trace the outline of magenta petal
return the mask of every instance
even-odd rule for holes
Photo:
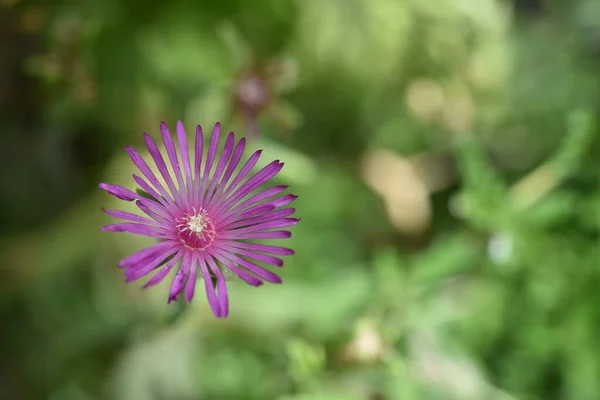
[[[208,252],[220,262],[225,265],[225,267],[238,276],[247,283],[253,286],[259,286],[263,284],[263,281],[232,263],[226,259],[217,257],[213,250]],[[207,258],[207,262],[216,262],[207,257]]]
[[[239,233],[236,231],[230,231],[226,233],[219,236],[222,239],[242,240],[249,239],[280,239],[289,238],[293,235],[288,231],[281,231],[259,232]]]
[[[214,262],[209,264],[209,266],[217,278],[217,284],[218,298],[220,309],[220,317],[225,318],[229,315],[229,305],[227,287],[226,280],[222,272]]]
[[[172,250],[172,251],[168,253],[164,253],[157,257],[151,260],[144,265],[140,267],[131,267],[127,268],[124,272],[126,276],[126,282],[129,283],[139,279],[145,276],[149,273],[156,269],[162,262],[173,254],[176,250]]]
[[[242,156],[245,148],[246,141],[243,137],[238,143],[234,149],[233,154],[225,172],[221,181],[217,187],[217,191],[218,195],[209,197],[209,202],[213,202],[216,199],[222,199],[222,195],[226,192],[225,188],[235,169],[237,167]]]
[[[295,254],[294,250],[287,248],[280,247],[254,243],[247,243],[231,241],[226,243],[227,246],[236,249],[245,249],[253,251],[257,251],[267,253],[284,256],[287,256]]]
[[[173,140],[171,136],[168,128],[163,121],[161,124],[161,134],[166,151],[174,173],[175,175],[181,191],[184,191],[185,187],[175,147]]]
[[[136,201],[136,206],[143,212],[154,220],[163,224],[168,223],[169,217],[164,210],[158,209],[156,206],[152,205],[147,201],[141,200]]]
[[[205,285],[205,288],[209,304],[215,316],[220,318],[221,314],[220,305],[216,295],[215,288],[214,286],[204,258],[200,258],[199,263]]]
[[[283,168],[283,163],[279,163],[279,160],[275,160],[262,169],[242,185],[232,194],[229,197],[224,203],[220,210],[226,210],[230,208],[257,188],[262,184],[276,175]]]
[[[236,215],[244,215],[255,212],[255,210],[261,210],[265,209],[269,207],[273,209],[289,204],[295,200],[297,196],[290,194],[284,196],[269,200],[258,204],[254,204],[250,206],[243,205],[248,201],[245,201],[236,206],[232,207],[230,210],[226,211],[227,216],[225,220],[230,222],[234,219]]]
[[[135,214],[123,211],[115,210],[109,210],[103,208],[102,210],[107,214],[111,216],[125,220],[147,224],[154,225],[156,221],[153,221]]]
[[[230,253],[227,253],[221,250],[216,250],[215,253],[221,258],[227,259],[233,262],[238,264],[244,268],[251,272],[260,278],[266,281],[273,283],[283,283],[280,277],[272,272],[253,263],[249,261]]]
[[[219,314],[221,318],[227,318],[229,311],[228,296],[227,289],[226,280],[222,272],[212,257],[206,257],[206,261],[210,269],[217,279],[218,305],[219,303],[220,312]]]
[[[177,298],[183,289],[186,281],[187,275],[189,271],[189,264],[185,264],[185,260],[182,260],[180,267],[175,276],[170,287],[168,303],[170,303],[173,301],[177,301]]]
[[[203,135],[202,128],[199,124],[196,129],[195,148],[194,171],[194,179],[193,202],[199,201],[198,193],[201,180],[201,168],[203,148]]]
[[[121,223],[117,224],[113,224],[104,226],[100,229],[101,231],[116,232],[126,232],[150,237],[155,238],[164,238],[168,237],[168,233],[161,228],[153,227],[152,226],[134,223]]]
[[[136,174],[133,174],[132,176],[134,180],[140,187],[144,191],[154,198],[154,200],[146,199],[145,200],[164,206],[172,203],[170,198],[165,198],[157,192],[149,184]]]
[[[231,223],[222,228],[226,230],[244,227],[248,227],[268,222],[279,220],[289,216],[293,214],[295,210],[294,208],[286,208],[273,211],[266,213],[256,213],[260,214],[252,218],[244,218],[240,217],[238,221]]]
[[[175,243],[171,241],[165,241],[143,249],[131,255],[119,262],[119,266],[122,267],[133,265],[150,256],[153,256],[162,252],[166,252],[175,247]]]
[[[202,180],[200,188],[200,197],[199,197],[201,204],[205,204],[206,191],[208,183],[208,179],[210,178],[212,166],[217,153],[217,149],[220,137],[220,124],[216,123],[213,129],[208,151],[204,169],[202,176]]]
[[[181,200],[179,193],[173,181],[166,165],[163,157],[160,151],[155,143],[150,136],[146,133],[143,134],[144,139],[151,156],[155,163],[161,175],[165,181],[170,190],[172,194],[174,199],[178,199]]]
[[[192,300],[194,295],[196,283],[197,265],[196,266],[197,258],[198,257],[190,255],[190,260],[188,261],[190,265],[190,273],[186,282],[184,296],[188,302]],[[185,260],[185,255],[184,258]]]
[[[177,135],[180,151],[184,172],[187,182],[187,192],[192,194],[192,175],[190,161],[188,145],[187,137],[184,125],[183,125],[182,121],[177,121]]]
[[[161,282],[165,278],[180,259],[182,257],[178,254],[175,254],[175,256],[155,274],[142,288],[147,288],[155,285]]]
[[[279,207],[290,204],[292,202],[298,197],[297,195],[289,194],[280,198],[274,199],[268,202],[268,204],[271,204],[277,206],[275,207]]]
[[[280,185],[268,189],[264,191],[254,195],[241,203],[230,211],[233,211],[231,212],[243,209],[250,206],[254,205],[259,202],[268,198],[277,195],[289,187],[284,185]]]
[[[166,190],[158,180],[148,165],[140,155],[130,146],[127,146],[126,150],[133,162],[136,166],[165,199],[171,200],[170,196]]]
[[[132,191],[117,185],[108,184],[104,183],[100,183],[98,187],[106,191],[110,194],[122,200],[129,201],[137,200],[140,196],[136,193]]]
[[[227,233],[245,233],[261,231],[289,227],[295,225],[300,220],[296,218],[283,218],[274,221],[266,222],[253,225],[241,228],[229,230]]]
[[[226,164],[230,156],[233,149],[234,139],[234,134],[230,132],[226,140],[225,145],[221,154],[220,159],[218,163],[205,196],[205,201],[202,203],[206,204],[209,201],[216,189],[218,183],[224,170]]]
[[[274,266],[279,267],[283,266],[284,262],[279,258],[268,255],[261,254],[238,248],[234,250],[226,246],[220,247],[220,250],[244,256],[266,264]]]
[[[258,150],[250,157],[242,167],[231,183],[218,199],[220,203],[233,191],[234,191],[239,184],[247,175],[252,169],[258,161],[262,153],[262,150]]]

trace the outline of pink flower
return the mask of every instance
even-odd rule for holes
[[[196,130],[194,164],[190,162],[187,137],[182,122],[177,122],[178,152],[166,124],[161,123],[161,132],[167,155],[175,180],[155,142],[145,132],[144,139],[151,156],[166,184],[166,188],[160,183],[143,158],[130,146],[126,150],[143,176],[132,175],[135,181],[149,196],[145,197],[123,187],[104,183],[98,186],[122,200],[134,201],[145,216],[114,210],[104,210],[107,214],[125,221],[101,227],[103,231],[132,233],[158,239],[158,243],[135,253],[120,262],[119,266],[125,268],[126,282],[132,282],[156,271],[144,287],[152,286],[162,281],[172,270],[176,270],[170,289],[169,302],[174,301],[182,291],[186,300],[191,301],[194,295],[197,278],[203,278],[210,306],[217,317],[227,317],[229,312],[227,288],[223,270],[228,269],[252,286],[259,286],[264,282],[281,283],[281,278],[260,264],[282,267],[284,261],[277,256],[293,255],[295,251],[283,247],[254,243],[255,239],[283,239],[292,236],[285,228],[295,225],[300,219],[290,218],[296,209],[287,206],[298,197],[290,194],[280,195],[288,186],[275,186],[257,193],[252,193],[282,170],[283,164],[275,160],[255,174],[250,173],[262,154],[260,150],[251,155],[238,172],[234,173],[241,160],[245,147],[245,138],[240,139],[236,144],[233,132],[227,136],[221,156],[216,157],[220,136],[220,124],[215,124],[206,156],[203,164],[203,134],[200,125]]]

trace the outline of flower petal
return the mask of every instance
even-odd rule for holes
[[[155,143],[151,137],[147,133],[143,133],[144,140],[152,158],[154,161],[161,175],[165,181],[172,194],[174,199],[179,199],[179,201],[183,201],[181,196],[174,183],[172,179],[163,157],[160,151]]]
[[[216,123],[213,129],[210,142],[204,169],[202,176],[202,181],[199,190],[199,194],[200,204],[203,205],[205,201],[206,194],[206,190],[208,185],[208,181],[210,176],[212,167],[216,154],[220,138],[220,124]]]
[[[207,268],[206,261],[204,257],[199,258],[199,264],[205,285],[205,289],[207,296],[208,301],[211,308],[215,316],[221,318],[221,310],[220,303],[216,295],[215,288],[210,274]]]
[[[151,257],[155,257],[158,253],[166,252],[175,247],[177,243],[173,241],[165,241],[143,249],[132,254],[118,263],[119,267],[130,266],[140,262],[146,258]]]
[[[284,164],[279,162],[279,160],[275,160],[263,168],[257,173],[242,185],[224,201],[223,205],[218,210],[227,210],[229,209],[257,188],[280,172]]]
[[[139,199],[140,196],[136,193],[130,190],[117,185],[115,185],[104,183],[100,183],[98,187],[106,191],[110,194],[122,200],[129,201],[129,202],[134,200]]]
[[[136,166],[148,180],[169,203],[172,203],[173,200],[161,183],[158,180],[148,165],[142,157],[129,145],[126,150],[133,162]]]
[[[234,139],[235,139],[234,134],[230,132],[226,140],[225,145],[222,152],[218,163],[214,173],[204,197],[203,204],[207,204],[212,197],[223,172],[226,164],[229,160],[231,153],[233,149]]]
[[[245,218],[241,217],[240,220],[231,223],[222,228],[227,230],[232,229],[251,226],[284,218],[289,216],[293,214],[295,210],[294,208],[284,208],[260,214],[251,218]]]
[[[295,254],[294,250],[277,246],[266,245],[262,244],[252,243],[248,243],[232,241],[226,242],[226,246],[230,247],[234,249],[244,249],[283,256],[287,256]],[[235,253],[235,250],[231,251]]]
[[[177,301],[177,298],[183,289],[186,282],[187,277],[189,270],[190,265],[189,265],[184,258],[181,263],[180,267],[175,276],[173,280],[170,288],[168,301],[169,305],[172,301]]]
[[[219,246],[220,250],[241,255],[247,257],[251,258],[259,262],[262,262],[266,264],[274,266],[279,267],[283,266],[284,262],[279,258],[250,251],[242,249],[231,249],[225,246]]]
[[[104,226],[100,229],[101,231],[116,232],[127,232],[131,233],[150,237],[155,238],[167,238],[169,235],[164,229],[147,225],[134,223],[120,223],[118,224],[113,224]]]
[[[177,121],[177,135],[180,151],[184,172],[187,182],[187,194],[192,193],[192,177],[187,137],[184,125],[183,125],[182,121]]]
[[[142,178],[135,174],[132,175],[135,182],[139,185],[141,189],[148,193],[154,199],[146,199],[158,204],[166,205],[170,204],[168,200],[164,198],[153,188],[145,181]]]
[[[268,198],[276,195],[288,188],[288,186],[284,185],[279,185],[273,187],[254,195],[243,202],[234,208],[234,210],[241,209],[246,207],[251,206],[259,202]]]
[[[153,259],[147,261],[148,262],[141,266],[132,266],[127,268],[124,272],[126,276],[126,282],[130,283],[143,277],[154,270],[163,262],[169,257],[176,253],[177,249],[173,249],[169,252],[163,253]]]
[[[135,203],[138,208],[147,215],[157,221],[164,224],[168,223],[170,219],[166,212],[165,213],[165,208],[161,209],[154,205],[149,203],[149,201],[144,201],[144,199],[140,199]]]
[[[251,239],[280,239],[289,238],[293,235],[289,231],[285,231],[277,230],[278,231],[258,232],[253,232],[239,233],[236,231],[229,231],[226,233],[218,235],[222,239],[240,240]]]
[[[185,191],[185,186],[181,172],[177,154],[174,143],[169,130],[167,126],[164,122],[161,122],[161,134],[170,163],[177,180],[179,187],[179,191],[181,192]],[[184,200],[185,198],[183,195],[182,197]]]
[[[246,142],[245,138],[241,138],[234,150],[231,159],[223,176],[217,187],[216,193],[212,193],[206,205],[211,204],[216,200],[220,198],[225,192],[225,188],[235,169],[238,165],[244,151]]]
[[[259,279],[253,275],[242,269],[238,267],[234,264],[228,260],[223,258],[219,258],[212,249],[207,252],[232,272],[243,280],[247,283],[252,286],[259,286],[263,284],[263,281]],[[207,256],[207,262],[210,262],[210,260]]]
[[[220,259],[225,259],[238,264],[254,274],[260,278],[266,281],[273,283],[283,283],[280,277],[272,272],[249,261],[237,256],[234,254],[225,252],[219,249],[215,249],[215,254],[217,254]]]
[[[159,283],[164,280],[164,279],[169,273],[181,258],[181,255],[177,252],[174,257],[155,274],[142,288],[147,288],[155,285]]]
[[[187,255],[189,257],[190,269],[190,273],[187,280],[185,287],[184,296],[188,302],[192,300],[194,295],[196,283],[197,265],[196,266],[197,260],[197,256],[193,255],[186,253],[184,256],[184,260]]]
[[[113,217],[118,218],[125,220],[147,224],[152,225],[150,226],[155,226],[155,221],[151,220],[135,214],[123,211],[115,210],[111,210],[102,208],[102,211],[109,215]]]
[[[283,228],[291,226],[296,225],[299,220],[298,218],[283,218],[276,220],[257,224],[236,229],[229,230],[225,233],[243,233],[263,231],[267,230]]]
[[[203,151],[203,135],[202,128],[199,124],[196,129],[195,148],[194,171],[194,183],[193,198],[192,203],[197,203],[199,200],[198,194],[199,190],[199,185],[201,181],[201,167]]]
[[[229,311],[229,305],[227,287],[226,280],[222,272],[212,258],[208,257],[206,260],[211,270],[217,279],[218,300],[220,308],[220,317],[225,319],[228,315]]]
[[[247,175],[254,167],[257,162],[262,154],[262,150],[259,150],[254,153],[250,157],[242,167],[229,186],[221,193],[215,198],[211,204],[215,204],[219,205],[223,203],[230,194],[230,193],[234,191],[239,184]]]

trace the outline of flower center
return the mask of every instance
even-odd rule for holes
[[[217,235],[212,221],[208,216],[206,210],[201,209],[197,212],[194,208],[192,214],[184,214],[176,220],[177,236],[184,246],[193,250],[203,250],[209,246]]]

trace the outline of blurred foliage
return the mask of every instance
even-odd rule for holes
[[[315,400],[356,399],[591,400],[600,398],[600,293],[600,149],[598,130],[600,86],[600,7],[597,0],[426,0],[291,0],[57,1],[0,0],[0,182],[0,249],[2,253],[0,308],[3,350],[0,359],[0,397],[8,399],[102,399],[127,400],[246,399]],[[124,206],[96,189],[99,181],[130,185],[133,169],[122,147],[128,143],[141,148],[141,132],[157,133],[160,120],[172,125],[178,119],[208,127],[219,119],[226,128],[249,136],[253,148],[265,148],[264,162],[277,158],[287,163],[278,179],[298,194],[297,213],[301,218],[290,244],[296,251],[281,272],[285,284],[252,288],[231,280],[231,317],[225,321],[214,319],[201,295],[189,306],[167,305],[167,283],[148,291],[123,283],[116,261],[150,242],[140,237],[100,234],[101,207]]]

